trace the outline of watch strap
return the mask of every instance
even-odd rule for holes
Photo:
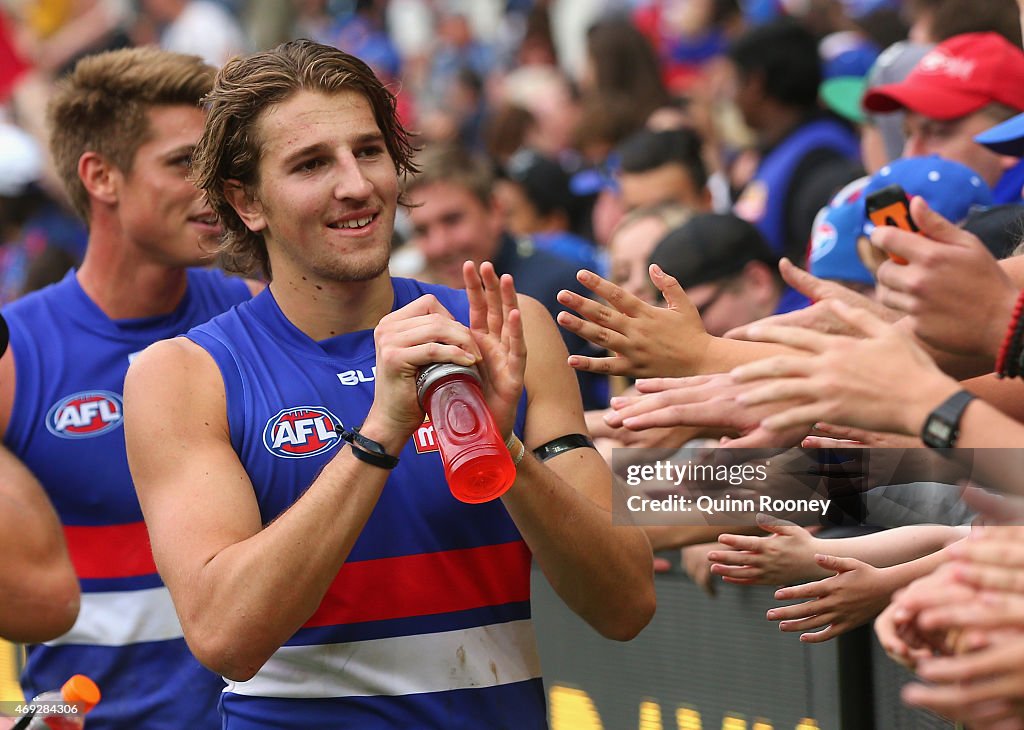
[[[923,426],[921,436],[923,442],[928,446],[934,448],[953,448],[959,435],[960,422],[964,411],[969,403],[975,399],[975,395],[965,390],[961,390],[951,396],[930,413]]]

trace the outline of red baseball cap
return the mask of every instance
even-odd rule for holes
[[[999,103],[1024,112],[1024,51],[995,32],[958,34],[942,42],[924,56],[902,82],[875,87],[865,95],[862,104],[870,112],[883,113],[906,109],[935,120],[952,120],[968,115],[991,103]]]

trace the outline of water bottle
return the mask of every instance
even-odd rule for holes
[[[47,691],[33,698],[31,705],[38,708],[33,715],[25,717],[13,726],[12,730],[79,730],[85,726],[85,716],[100,700],[100,691],[95,683],[87,676],[78,674],[66,681],[60,690]]]
[[[498,498],[510,488],[515,479],[516,470],[499,430],[484,400],[480,385],[480,377],[476,368],[446,363],[436,363],[420,369],[417,380],[417,390],[420,404],[431,420],[449,488],[456,499],[470,504],[486,502]]]

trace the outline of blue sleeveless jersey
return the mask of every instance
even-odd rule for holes
[[[28,697],[60,687],[73,673],[85,673],[98,683],[103,699],[89,715],[89,730],[173,730],[220,727],[216,704],[224,682],[197,663],[187,648],[171,600],[156,571],[144,523],[127,464],[122,421],[122,384],[131,358],[150,344],[180,334],[251,296],[244,282],[215,271],[189,270],[186,294],[174,312],[165,316],[111,321],[82,290],[73,271],[58,283],[4,307],[16,369],[16,388],[11,418],[4,437],[5,445],[28,466],[45,488],[60,517],[83,593],[79,618],[69,633],[53,641],[30,649],[22,683]]]
[[[248,682],[229,682],[221,703],[227,730],[286,728],[420,729],[541,728],[546,726],[544,697],[530,614],[530,553],[501,501],[467,506],[450,495],[430,424],[425,422],[405,446],[363,531],[315,613]],[[335,425],[360,426],[369,410],[374,394],[375,354],[372,329],[315,342],[289,322],[268,290],[247,303],[189,332],[187,337],[205,349],[217,363],[225,385],[231,442],[250,478],[264,523],[271,521],[294,503],[342,446]],[[458,319],[469,322],[466,293],[396,277],[393,281],[395,310],[429,292]],[[517,414],[516,431],[522,432],[525,397]]]
[[[786,204],[794,174],[805,157],[814,150],[829,149],[853,160],[859,157],[859,143],[850,130],[834,120],[826,118],[810,122],[799,127],[781,142],[763,158],[753,179],[746,187],[734,206],[733,213],[757,226],[776,253],[780,255],[791,249],[786,230]]]

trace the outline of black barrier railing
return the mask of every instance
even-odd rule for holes
[[[633,642],[621,643],[604,640],[561,604],[538,570],[533,573],[533,612],[548,696],[551,730],[898,730],[904,728],[952,728],[951,723],[901,705],[898,690],[911,676],[883,654],[868,626],[831,642],[815,645],[802,644],[795,634],[784,634],[764,617],[767,609],[777,605],[771,589],[720,584],[717,597],[708,597],[680,572],[657,576],[658,610],[650,625]]]

